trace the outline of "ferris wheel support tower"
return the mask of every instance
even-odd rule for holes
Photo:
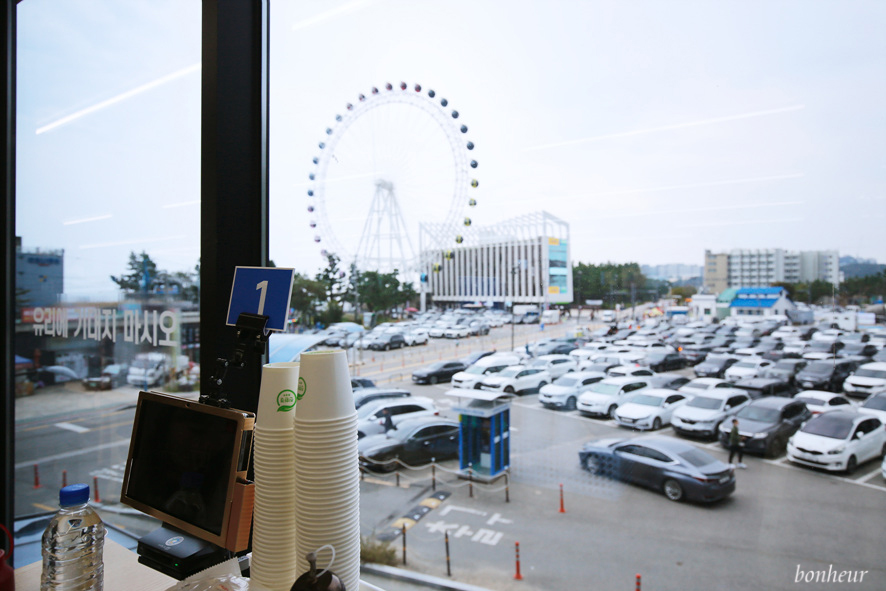
[[[416,257],[407,229],[405,221],[394,191],[393,182],[379,179],[375,182],[376,189],[356,252],[356,263],[358,268],[377,270],[384,273],[389,273],[395,270],[405,272],[414,270]]]

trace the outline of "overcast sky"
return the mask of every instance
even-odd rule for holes
[[[307,192],[317,146],[346,104],[388,82],[432,88],[458,110],[476,147],[477,206],[468,212],[476,227],[541,209],[570,222],[573,262],[702,263],[704,249],[760,248],[823,249],[886,261],[886,243],[881,236],[886,216],[886,8],[884,2],[780,1],[457,1],[438,3],[410,0],[274,1],[271,8],[271,256],[277,264],[313,274],[322,263],[319,251],[335,236],[355,244],[379,178],[392,181],[411,235],[420,221],[437,221],[452,208],[453,158],[445,133],[429,115],[411,106],[374,109],[349,128],[337,154],[325,154],[338,181],[328,177],[329,227],[311,228]],[[92,295],[109,288],[106,275],[122,271],[130,250],[145,250],[169,271],[191,269],[199,256],[200,1],[25,0],[19,7],[18,231],[27,247],[66,249],[66,292]]]

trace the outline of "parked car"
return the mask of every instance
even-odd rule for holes
[[[573,372],[556,379],[551,383],[541,388],[538,399],[541,404],[548,408],[562,408],[568,410],[575,410],[578,397],[583,390],[606,377],[604,372]]]
[[[579,452],[579,460],[582,467],[595,475],[603,475],[662,491],[668,499],[675,501],[688,500],[703,502],[712,502],[728,497],[735,489],[734,468],[690,444],[673,438],[659,436],[655,437],[646,436],[637,438],[611,438],[592,441],[584,445]]]
[[[757,377],[762,375],[767,369],[773,365],[773,362],[757,357],[749,357],[740,360],[725,371],[725,379],[733,381],[739,380],[745,378]]]
[[[510,366],[519,365],[520,360],[516,355],[504,353],[482,357],[469,367],[462,371],[455,374],[452,378],[452,384],[454,388],[461,388],[468,389],[479,388],[480,383],[485,376],[497,373]]]
[[[726,370],[738,361],[736,358],[722,355],[709,355],[706,359],[694,367],[694,373],[699,377],[711,377],[724,378]]]
[[[733,387],[745,391],[754,399],[770,396],[792,397],[798,389],[786,382],[775,378],[761,378],[750,378],[739,380],[733,383]]]
[[[351,377],[351,384],[352,390],[356,390],[364,388],[371,388],[377,386],[370,378],[356,377]]]
[[[819,361],[810,363],[796,375],[795,380],[796,384],[805,389],[827,390],[835,392],[841,391],[844,381],[857,367],[857,362],[846,359],[838,359],[829,361]]]
[[[654,387],[668,389],[678,391],[691,380],[687,377],[676,373],[665,372],[667,373],[658,373],[650,378],[651,385]]]
[[[646,355],[645,362],[649,368],[656,372],[663,372],[673,370],[679,370],[685,368],[688,364],[687,360],[677,353],[669,352],[651,352]]]
[[[798,393],[794,398],[805,403],[813,415],[817,415],[835,410],[844,410],[854,408],[854,406],[844,395],[824,391],[812,390],[807,390]]]
[[[397,460],[411,466],[419,466],[427,464],[434,460],[440,461],[458,458],[459,448],[459,422],[434,416],[410,419],[401,423],[396,430],[391,430],[384,434],[373,435],[362,438],[358,443],[359,462],[365,469],[381,472],[395,471],[400,465]]]
[[[481,351],[469,354],[459,360],[467,367],[468,367],[474,364],[479,360],[483,358],[496,353],[496,350],[488,350],[484,351]]]
[[[367,387],[355,390],[353,394],[355,403],[355,408],[358,409],[367,404],[381,399],[402,398],[412,396],[409,391],[397,388],[380,388],[374,387]]]
[[[443,336],[446,338],[451,339],[467,338],[467,337],[471,336],[470,328],[466,325],[452,325],[444,330]]]
[[[797,374],[808,364],[808,360],[793,358],[786,358],[778,361],[763,372],[763,377],[774,378],[793,384]]]
[[[404,333],[404,340],[408,346],[415,346],[423,344],[428,344],[429,338],[427,329],[421,328],[416,328]]]
[[[582,415],[589,415],[603,416],[614,418],[615,412],[627,395],[651,386],[648,378],[638,377],[619,377],[615,378],[607,378],[592,385],[578,397],[577,408]]]
[[[739,422],[739,432],[743,442],[744,451],[774,457],[780,455],[784,450],[788,440],[812,414],[803,402],[783,397],[765,397],[753,401],[734,416]],[[722,423],[719,428],[718,439],[723,448],[728,448],[729,434],[732,428],[731,421]]]
[[[498,373],[485,377],[480,383],[480,389],[487,391],[499,391],[504,393],[521,395],[538,391],[553,380],[550,375],[545,369],[517,365],[508,367]]]
[[[841,357],[854,358],[863,362],[868,361],[872,361],[878,350],[876,346],[870,343],[858,342],[851,343],[846,343],[844,347],[838,352],[838,356]]]
[[[381,399],[363,405],[357,412],[357,421],[358,439],[368,435],[380,434],[386,432],[384,411],[389,412],[394,430],[402,421],[412,418],[436,415],[437,409],[432,399],[425,397],[410,397]]]
[[[874,391],[878,391],[886,388],[886,362],[875,362],[862,365],[856,369],[854,373],[846,378],[843,383],[843,391],[849,396],[866,398]]]
[[[415,371],[412,375],[413,382],[418,383],[436,384],[439,382],[447,382],[451,380],[452,376],[466,368],[463,362],[459,361],[443,361],[433,363],[427,367]]]
[[[368,348],[374,350],[382,350],[387,351],[393,349],[398,349],[407,346],[404,335],[400,333],[390,333],[386,334],[382,334],[368,345]]]
[[[886,424],[886,390],[872,394],[858,407],[859,412],[873,415],[879,417],[884,424]]]
[[[625,398],[621,405],[615,410],[614,419],[619,425],[630,428],[644,430],[648,429],[657,430],[663,426],[670,424],[673,412],[688,401],[687,395],[667,389],[647,388]]]
[[[608,377],[616,378],[617,377],[645,377],[649,378],[656,374],[651,369],[638,365],[621,365],[612,368],[606,372]]]
[[[100,376],[86,378],[82,381],[86,390],[110,390],[127,384],[128,365],[124,364],[112,364],[105,367],[102,371]]]
[[[698,395],[704,392],[716,389],[732,388],[733,384],[725,380],[717,378],[697,378],[690,381],[682,386],[678,391],[694,395]]]
[[[675,411],[671,421],[671,426],[678,434],[685,435],[708,437],[717,437],[720,425],[738,413],[751,402],[751,398],[746,392],[731,388],[722,388],[716,387],[705,391],[701,391],[697,395]]]
[[[886,456],[886,428],[879,418],[857,412],[853,410],[841,410],[822,414],[810,420],[789,440],[787,447],[787,457],[791,462],[831,471],[843,471],[852,474],[858,465],[877,458]]]
[[[566,354],[561,354],[557,355],[544,355],[536,358],[529,363],[529,367],[547,371],[551,378],[555,379],[570,372],[576,371],[578,367],[577,361],[572,357]]]

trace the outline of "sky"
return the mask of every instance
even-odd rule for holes
[[[825,250],[886,262],[886,242],[879,237],[886,217],[886,6],[883,2],[781,1],[459,1],[437,3],[402,0],[274,1],[271,9],[270,254],[275,263],[313,275],[324,263],[320,250],[337,241],[354,253],[380,179],[392,183],[406,231],[416,248],[418,223],[472,217],[472,230],[541,210],[569,222],[572,261],[702,264],[705,249],[766,248]],[[27,248],[66,249],[66,291],[73,297],[98,297],[114,287],[106,277],[122,272],[130,251],[147,251],[163,269],[192,270],[199,256],[200,1],[191,0],[25,0],[19,7],[17,230]],[[407,104],[374,104],[344,129],[335,150],[318,150],[347,104],[374,87],[421,84],[423,99]],[[463,150],[450,142],[454,120],[432,116],[443,96],[468,128],[476,170],[459,165]],[[314,156],[326,161],[322,207],[328,212],[325,222],[308,211]],[[462,191],[464,174],[479,181],[477,189]]]

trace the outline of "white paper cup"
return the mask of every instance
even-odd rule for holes
[[[298,405],[297,415],[304,420],[318,420],[348,417],[355,413],[355,409],[346,352],[341,349],[331,351],[316,351],[303,353],[300,357],[300,381],[303,380],[304,394]]]
[[[300,370],[300,364],[295,362],[280,362],[263,365],[262,371],[256,422],[256,427],[261,430],[280,429],[292,429],[295,413],[295,409],[301,383],[299,378]]]

